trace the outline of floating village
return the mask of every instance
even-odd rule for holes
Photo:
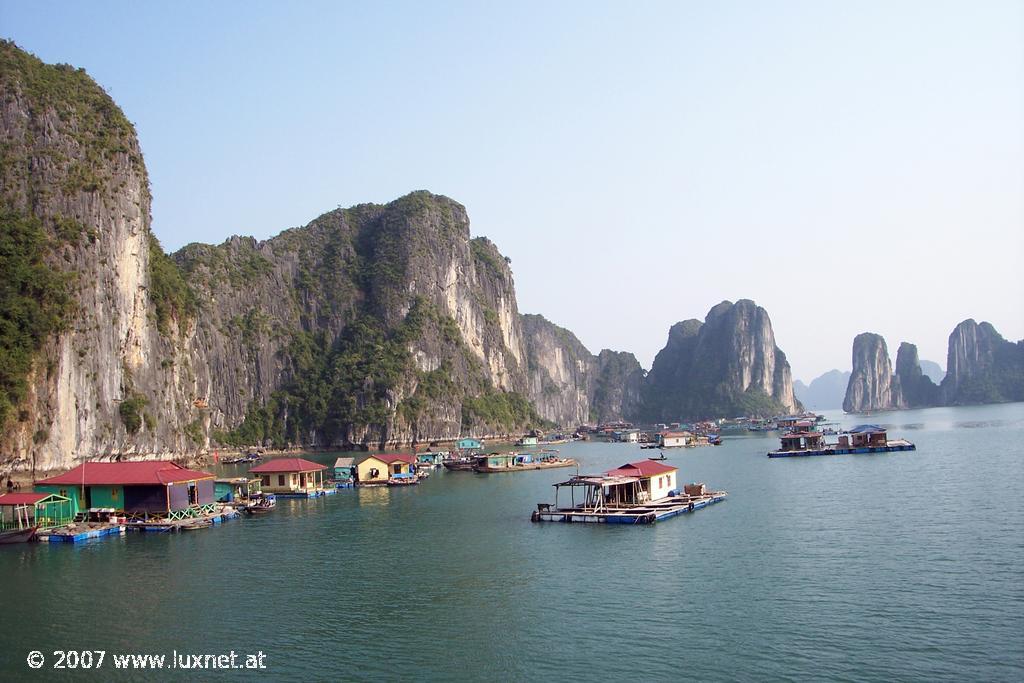
[[[6,493],[0,495],[0,543],[40,542],[72,543],[131,532],[163,533],[200,531],[237,517],[267,515],[275,510],[278,498],[315,498],[363,487],[406,487],[420,484],[438,470],[484,474],[516,473],[543,469],[576,468],[576,474],[554,484],[553,502],[539,502],[529,517],[534,522],[629,524],[647,525],[721,502],[729,495],[723,490],[709,490],[703,482],[678,483],[679,468],[666,463],[666,450],[722,445],[722,431],[780,432],[780,448],[766,454],[772,458],[882,453],[915,450],[915,445],[904,439],[889,439],[885,427],[862,424],[844,431],[820,415],[807,414],[766,419],[753,418],[700,422],[692,425],[662,424],[643,430],[625,422],[579,428],[573,435],[532,433],[519,438],[508,451],[486,449],[483,441],[464,437],[444,450],[435,442],[428,451],[410,453],[377,453],[338,457],[332,467],[297,456],[265,457],[257,449],[222,459],[214,454],[214,463],[249,467],[248,476],[220,478],[210,472],[188,468],[167,459],[117,462],[87,461],[62,474],[34,481],[31,492],[17,490],[8,478]],[[578,460],[562,457],[554,445],[581,440],[637,444],[637,458],[604,472],[580,474]],[[643,458],[641,451],[656,449],[659,455]],[[836,435],[836,442],[826,442],[826,435]]]

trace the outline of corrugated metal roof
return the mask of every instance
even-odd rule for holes
[[[850,429],[848,433],[869,433],[886,432],[886,429],[876,425],[866,424],[868,425],[858,425]]]
[[[344,467],[350,467],[354,465],[355,459],[352,457],[340,457],[336,459],[334,466],[335,468]]]
[[[213,474],[207,472],[191,470],[180,466],[170,461],[139,461],[114,463],[98,462],[86,462],[63,474],[36,482],[37,485],[69,485],[73,486],[92,485],[163,485],[179,482],[213,478]]]

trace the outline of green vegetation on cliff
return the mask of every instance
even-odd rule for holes
[[[216,441],[229,445],[271,444],[275,446],[308,442],[315,436],[317,444],[346,444],[360,427],[375,427],[382,432],[395,415],[411,425],[440,406],[461,401],[463,429],[481,427],[494,431],[509,432],[543,423],[528,399],[517,393],[496,391],[480,374],[481,368],[464,358],[474,370],[468,381],[455,383],[452,364],[447,361],[431,372],[417,371],[408,345],[427,333],[436,335],[458,354],[468,355],[455,322],[423,298],[416,298],[401,324],[388,331],[377,317],[363,313],[349,324],[332,346],[323,333],[296,332],[286,355],[293,361],[292,378],[263,405],[251,405],[243,423],[235,430],[214,434]]]
[[[55,244],[38,219],[25,216],[11,209],[4,209],[0,214],[0,318],[0,428],[4,425],[24,398],[28,387],[27,378],[38,355],[48,337],[61,328],[72,306],[68,290],[68,277],[55,271],[44,261]]]
[[[55,164],[64,168],[66,176],[60,188],[65,193],[98,191],[109,174],[109,160],[120,154],[126,154],[134,166],[145,176],[145,171],[136,145],[134,128],[114,101],[83,69],[64,64],[49,65],[17,47],[11,40],[0,40],[0,90],[8,97],[22,97],[30,110],[42,119],[45,112],[52,111],[56,116],[61,134],[69,136],[77,143],[78,149],[32,148],[40,139],[28,140],[17,150],[8,146],[0,147],[0,160],[3,166],[3,190],[13,190],[16,183],[24,182],[31,191],[53,192],[53,187],[34,187],[42,175],[31,173],[32,154],[46,155]]]
[[[195,294],[185,279],[178,265],[166,255],[156,237],[149,234],[149,265],[150,283],[148,292],[155,311],[157,326],[160,332],[166,335],[169,331],[169,323],[173,319],[180,325],[193,318],[198,310],[198,301]]]

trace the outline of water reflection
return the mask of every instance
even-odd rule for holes
[[[387,506],[390,502],[390,489],[386,486],[374,486],[372,487],[360,487],[355,490],[360,506],[377,507]]]

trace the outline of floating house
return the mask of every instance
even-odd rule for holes
[[[448,454],[444,452],[424,452],[416,455],[416,465],[419,469],[421,467],[432,468],[442,466]]]
[[[640,431],[638,430],[631,429],[618,432],[616,435],[618,441],[628,443],[636,443],[640,441]]]
[[[684,431],[663,431],[658,434],[658,443],[659,447],[663,448],[684,447],[694,445],[695,441],[694,436],[691,432],[683,430]]]
[[[612,491],[616,498],[624,503],[640,503],[654,501],[668,496],[676,490],[676,475],[678,468],[651,460],[643,460],[632,463],[628,463],[605,473],[608,477],[622,477],[636,479],[632,490],[628,496],[626,491],[618,490]]]
[[[355,482],[356,472],[355,459],[351,457],[340,457],[335,460],[332,478],[336,486],[350,486]]]
[[[470,438],[465,438],[457,441],[457,447],[461,450],[481,450],[484,446],[484,442]]]
[[[21,540],[29,540],[37,530],[43,530],[68,524],[72,519],[72,503],[70,498],[50,493],[28,492],[14,492],[0,495],[0,543]]]
[[[357,469],[359,485],[363,486],[384,485],[411,480],[415,481],[416,476],[414,469],[415,460],[412,455],[400,454],[375,454],[367,457],[359,463]]]
[[[216,501],[220,503],[235,503],[246,502],[259,496],[261,492],[261,480],[257,478],[236,477],[215,479],[214,493]]]
[[[169,461],[141,461],[137,462],[87,462],[63,474],[35,482],[35,490],[40,493],[48,493],[70,499],[72,516],[90,509],[106,509],[133,515],[156,516],[178,519],[198,516],[215,511],[214,488],[214,474],[188,469]]]
[[[825,442],[823,432],[791,432],[781,437],[781,446],[778,450],[769,452],[768,456],[774,458],[789,457],[876,453],[916,450],[916,445],[904,439],[888,439],[887,430],[876,425],[859,425],[839,435],[836,443]]]
[[[628,463],[599,475],[580,475],[555,484],[555,504],[540,503],[532,514],[531,521],[549,521],[636,524],[648,524],[698,509],[723,500],[727,494],[723,491],[708,491],[703,484],[688,484],[681,493],[676,487],[677,468],[658,462],[647,460]],[[559,507],[559,490],[569,488],[571,501],[568,507]],[[581,489],[581,502],[577,503],[576,489]]]
[[[323,471],[328,468],[324,465],[301,458],[277,458],[252,468],[249,472],[260,477],[262,491],[282,496],[313,497],[324,495],[328,490],[333,493],[334,489],[324,489]]]
[[[538,437],[534,436],[523,436],[517,441],[515,445],[521,447],[534,446],[538,446]]]

